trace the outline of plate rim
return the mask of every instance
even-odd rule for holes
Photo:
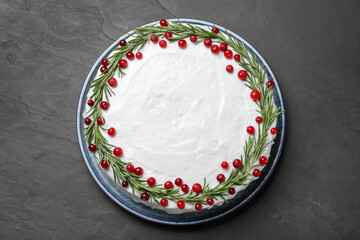
[[[76,119],[76,128],[78,144],[83,160],[90,174],[97,184],[110,199],[122,208],[140,218],[153,222],[166,225],[192,225],[204,223],[216,220],[229,214],[243,207],[248,202],[261,190],[272,174],[279,160],[283,148],[285,136],[285,112],[282,112],[281,125],[282,129],[281,130],[280,142],[272,165],[265,177],[252,193],[236,205],[230,209],[215,216],[204,219],[188,221],[179,221],[177,222],[159,219],[145,215],[142,213],[130,208],[123,203],[112,194],[97,177],[89,163],[85,151],[83,144],[83,139],[81,139],[81,121],[82,117],[81,104],[83,102],[89,80],[91,82],[91,77],[98,67],[102,59],[108,55],[110,51],[118,45],[119,40],[125,39],[134,34],[134,30],[131,30],[123,35],[112,44],[104,51],[102,53],[93,65],[88,74],[85,81],[83,83],[77,104]],[[253,52],[261,62],[271,77],[275,84],[279,99],[281,111],[285,110],[284,104],[280,88],[272,70],[260,53],[248,42],[242,37],[228,29],[223,27],[220,25],[206,21],[197,19],[183,18],[179,18],[177,19],[165,19],[170,22],[177,22],[177,21],[203,25],[211,27],[216,25],[222,32],[226,29],[229,34],[238,39],[245,44],[247,48]],[[141,26],[149,26],[158,24],[158,20],[150,23]],[[172,216],[176,214],[168,214]]]

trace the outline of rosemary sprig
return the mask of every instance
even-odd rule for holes
[[[129,183],[133,193],[139,195],[145,191],[149,194],[151,202],[159,203],[159,199],[163,198],[175,201],[182,201],[190,203],[199,203],[206,204],[206,198],[222,199],[226,201],[225,197],[229,195],[228,188],[244,185],[251,174],[251,170],[259,166],[255,162],[265,150],[269,142],[267,138],[271,125],[281,112],[280,108],[276,108],[273,103],[273,91],[265,86],[264,82],[266,74],[264,68],[257,59],[256,55],[250,53],[244,44],[237,39],[231,37],[227,31],[216,34],[212,32],[210,28],[206,29],[186,23],[182,23],[180,22],[169,22],[167,27],[157,26],[148,26],[136,28],[131,40],[127,42],[126,46],[115,48],[112,55],[108,59],[110,63],[109,68],[96,79],[92,81],[91,87],[92,91],[91,97],[95,103],[88,112],[88,116],[94,119],[90,125],[85,128],[85,139],[89,144],[93,142],[97,145],[100,160],[108,161],[111,165],[115,182],[125,181]],[[196,194],[192,192],[184,194],[175,188],[168,190],[158,185],[151,187],[147,185],[145,180],[133,173],[126,171],[126,163],[119,158],[114,156],[111,149],[115,147],[109,143],[102,134],[105,129],[96,122],[97,117],[102,117],[102,113],[100,107],[100,102],[105,99],[109,102],[109,98],[114,93],[107,83],[108,80],[113,77],[117,70],[120,78],[126,74],[119,66],[118,63],[129,51],[141,50],[149,41],[151,36],[155,35],[160,38],[164,38],[164,33],[169,31],[174,35],[168,40],[172,42],[195,35],[197,36],[197,43],[201,42],[205,39],[210,38],[215,42],[224,42],[236,52],[241,55],[241,60],[236,62],[247,71],[248,75],[245,85],[252,90],[258,90],[261,95],[260,99],[256,102],[263,120],[262,124],[258,126],[257,137],[250,136],[245,143],[244,149],[244,153],[240,158],[242,162],[241,168],[232,170],[228,179],[212,188],[206,183],[206,178],[204,178],[203,189],[200,193]]]

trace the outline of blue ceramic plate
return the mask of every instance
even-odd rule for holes
[[[135,202],[127,192],[121,191],[107,175],[103,173],[98,166],[96,158],[90,153],[84,140],[84,125],[82,115],[87,101],[86,96],[92,81],[101,65],[101,60],[107,57],[114,48],[117,47],[119,41],[116,41],[101,55],[92,68],[87,77],[82,89],[78,104],[77,115],[77,132],[80,149],[85,162],[92,176],[101,189],[116,203],[123,208],[141,218],[154,222],[172,225],[189,225],[207,222],[220,218],[238,209],[246,204],[249,200],[255,196],[268,180],[277,163],[283,146],[285,130],[285,117],[284,113],[279,115],[277,128],[278,132],[271,150],[271,154],[268,163],[262,171],[261,177],[253,181],[243,190],[237,193],[235,197],[229,200],[229,203],[214,207],[210,209],[204,209],[199,212],[191,212],[180,214],[169,214],[164,211],[154,209],[139,202]],[[250,52],[256,55],[261,64],[266,68],[269,80],[274,81],[275,85],[274,97],[276,105],[280,107],[284,110],[283,102],[279,86],[271,69],[259,53],[246,41],[235,33],[228,31],[231,36],[236,38],[245,44]],[[191,19],[178,19],[183,22],[213,27],[214,23]],[[125,39],[135,32],[131,31],[118,40]],[[155,25],[159,22],[154,22],[147,25]],[[225,30],[223,27],[216,25],[221,30]],[[178,21],[176,18],[168,21]]]

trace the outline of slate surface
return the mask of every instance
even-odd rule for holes
[[[90,1],[29,1],[0,0],[0,226],[0,239],[231,239],[358,239],[360,232],[359,176],[360,144],[360,70],[360,27],[360,1],[160,1]],[[110,200],[94,182],[83,162],[76,139],[75,118],[77,102],[81,87],[90,68],[99,55],[118,37],[137,26],[160,19],[175,16],[201,19],[217,23],[230,29],[246,39],[261,53],[273,70],[281,86],[287,112],[287,129],[285,146],[278,166],[269,183],[247,207],[226,218],[211,224],[181,228],[158,225],[144,221],[124,211]]]

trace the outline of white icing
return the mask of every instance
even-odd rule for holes
[[[219,184],[215,177],[222,172],[227,178],[233,168],[231,162],[242,154],[245,142],[249,136],[246,132],[246,127],[251,125],[257,128],[255,118],[259,115],[255,102],[251,100],[250,95],[251,90],[237,77],[237,72],[242,69],[232,60],[226,59],[222,52],[213,55],[210,50],[201,43],[196,45],[186,39],[188,46],[184,49],[179,48],[177,43],[167,43],[167,48],[163,49],[151,42],[142,49],[143,56],[141,60],[128,60],[128,66],[125,70],[126,74],[122,79],[115,73],[118,84],[114,89],[115,94],[110,99],[110,108],[102,113],[106,121],[104,128],[114,127],[117,135],[110,137],[105,131],[103,135],[110,143],[123,149],[122,162],[132,162],[136,167],[140,166],[144,169],[143,178],[154,177],[159,185],[169,180],[173,182],[178,176],[190,187],[195,183],[203,184],[205,176],[211,188]],[[157,204],[149,204],[172,213],[180,213],[185,211],[177,208],[175,202],[169,201],[169,205],[165,208]],[[230,166],[227,170],[222,169],[220,165],[222,161],[228,161]],[[235,70],[229,74],[225,68],[228,64],[232,64]],[[270,143],[263,155],[269,157],[271,145]],[[185,210],[194,210],[194,205],[186,204]],[[105,172],[113,179],[112,169]],[[133,200],[141,201],[136,195]],[[89,110],[87,106],[83,116]],[[275,137],[269,134],[269,140]],[[221,200],[215,204],[222,204]],[[204,208],[211,207],[204,204]],[[238,186],[237,191],[243,188]],[[277,126],[275,120],[273,127]]]

